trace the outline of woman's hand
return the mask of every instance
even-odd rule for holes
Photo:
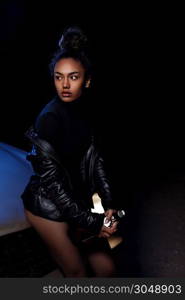
[[[107,219],[110,221],[113,214],[114,214],[118,211],[114,209],[107,209],[109,210],[105,211],[105,213],[104,213]]]
[[[98,237],[102,237],[107,238],[114,234],[117,230],[117,226],[118,222],[114,222],[112,226],[111,227],[107,227],[103,225],[98,236]]]

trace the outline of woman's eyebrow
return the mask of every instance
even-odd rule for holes
[[[80,74],[80,72],[78,71],[75,71],[68,73],[69,75]],[[63,75],[64,74],[57,71],[54,73],[57,74]]]

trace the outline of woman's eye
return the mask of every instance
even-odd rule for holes
[[[74,75],[72,75],[71,78],[73,80],[77,80],[78,78],[78,76]]]
[[[58,80],[62,80],[62,77],[61,76],[57,76],[56,74],[55,79]]]

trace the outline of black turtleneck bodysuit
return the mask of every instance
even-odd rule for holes
[[[37,118],[35,125],[35,128],[40,138],[41,138],[49,142],[53,147],[59,156],[63,165],[69,173],[75,195],[78,198],[82,197],[82,193],[80,175],[80,163],[91,142],[92,130],[90,114],[90,109],[88,103],[88,99],[84,97],[81,97],[71,102],[64,102],[58,97],[56,97],[46,105]]]

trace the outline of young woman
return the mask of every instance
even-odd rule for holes
[[[50,65],[56,91],[56,97],[45,106],[37,118],[33,127],[26,133],[33,145],[32,150],[26,158],[31,161],[35,174],[30,180],[22,196],[27,218],[43,239],[48,246],[52,255],[66,277],[89,277],[88,271],[90,266],[92,276],[106,277],[115,276],[115,267],[107,246],[106,238],[110,236],[116,231],[117,222],[110,227],[103,226],[105,215],[109,220],[116,211],[113,207],[109,184],[105,172],[102,159],[95,144],[92,128],[88,112],[89,105],[85,90],[91,85],[91,65],[87,53],[87,39],[83,32],[77,27],[71,27],[65,30],[59,42],[59,50],[54,56]],[[99,195],[105,210],[104,214],[91,213],[92,201],[92,196],[96,191]],[[94,236],[89,245],[76,242],[75,233],[81,229]]]

